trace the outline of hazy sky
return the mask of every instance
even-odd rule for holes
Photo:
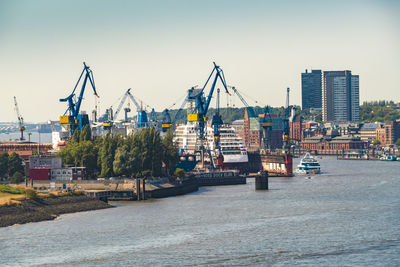
[[[200,1],[156,1],[46,0],[24,1],[0,0],[0,121],[16,121],[12,96],[17,97],[20,110],[25,120],[32,122],[55,120],[66,110],[67,105],[57,100],[70,94],[86,61],[93,71],[99,97],[99,106],[101,113],[112,104],[116,109],[118,100],[128,88],[132,88],[133,95],[158,111],[170,106],[179,100],[178,107],[187,89],[194,85],[202,85],[212,69],[212,60],[222,67],[228,84],[234,85],[245,94],[250,105],[255,105],[254,98],[261,104],[280,106],[284,104],[286,87],[291,87],[291,103],[301,105],[301,74],[305,69],[340,70],[348,69],[360,76],[360,101],[382,99],[400,101],[400,1],[236,1],[230,0]],[[91,88],[87,87],[82,110],[92,111],[95,101]],[[226,97],[222,96],[221,106],[226,106]],[[241,105],[237,98],[232,102]]]

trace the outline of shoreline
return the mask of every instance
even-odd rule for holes
[[[83,195],[69,195],[67,196],[59,196],[21,200],[21,204],[13,204],[0,206],[0,227],[4,227],[21,224],[51,220],[53,220],[64,214],[102,209],[111,208],[115,206],[101,200]],[[199,186],[191,180],[185,181],[180,185],[177,185],[172,187],[160,188],[146,191],[146,195],[150,198],[164,198],[181,195],[197,191]]]
[[[94,210],[109,208],[113,207],[108,203],[82,195],[70,195],[72,196],[50,197],[35,199],[22,200],[20,204],[15,204],[0,206],[0,227],[5,227],[17,224],[23,224],[33,222],[37,222],[49,220],[53,220],[63,214]]]

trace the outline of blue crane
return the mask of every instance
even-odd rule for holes
[[[188,121],[193,122],[197,122],[199,131],[198,140],[200,141],[199,148],[201,155],[202,166],[204,166],[204,153],[206,150],[204,146],[205,141],[204,130],[206,121],[206,117],[217,81],[220,80],[224,88],[226,93],[230,94],[226,83],[224,74],[222,69],[213,61],[214,67],[211,73],[206,81],[204,85],[201,89],[197,89],[193,87],[190,89],[188,91],[187,101],[191,103],[191,109],[188,115]],[[222,124],[222,119],[219,114],[219,110],[213,119],[213,127],[217,130],[214,134],[214,139],[219,145],[219,125]],[[207,85],[210,81],[213,75],[215,75],[209,92],[207,97],[205,97],[204,91]],[[212,159],[211,152],[207,150],[211,160]]]
[[[71,94],[67,97],[59,100],[61,102],[68,102],[68,108],[64,114],[64,115],[60,117],[60,124],[69,126],[71,137],[77,129],[81,130],[83,126],[89,124],[89,119],[87,114],[79,114],[81,105],[83,98],[84,93],[87,82],[89,80],[95,95],[99,97],[96,91],[94,80],[93,73],[89,66],[88,67],[84,61],[83,63],[84,67],[78,80]],[[81,90],[78,97],[76,98],[75,92],[84,74],[85,74],[82,84]]]
[[[204,129],[206,118],[206,114],[207,114],[212,97],[218,79],[220,80],[226,92],[226,93],[230,94],[226,83],[224,74],[222,69],[213,62],[214,66],[212,71],[204,85],[202,89],[196,89],[193,87],[188,90],[188,95],[187,99],[195,102],[195,105],[193,109],[191,114],[188,114],[188,121],[194,122],[198,122],[199,126],[199,139],[202,140],[204,139]],[[204,91],[213,74],[215,74],[215,76],[209,92],[207,98],[204,95]]]
[[[163,132],[167,132],[170,128],[174,129],[177,118],[178,120],[179,115],[184,108],[187,102],[188,98],[186,97],[185,97],[183,102],[180,107],[175,114],[174,118],[172,120],[169,112],[169,108],[164,109],[162,113],[162,130]],[[171,106],[171,107],[175,105],[175,103]]]

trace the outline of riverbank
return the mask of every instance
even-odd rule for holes
[[[112,206],[102,201],[88,197],[84,195],[69,195],[71,196],[49,197],[43,198],[22,200],[20,204],[15,204],[0,206],[0,227],[10,226],[16,224],[22,224],[32,222],[37,222],[47,220],[52,220],[61,214],[70,213],[93,210],[108,208],[112,207]]]

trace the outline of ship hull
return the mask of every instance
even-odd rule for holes
[[[260,156],[262,167],[263,170],[268,171],[269,175],[273,175],[282,176],[292,177],[293,175],[293,155],[289,154],[269,153],[267,154],[261,154]]]
[[[229,185],[246,184],[246,177],[242,176],[240,176],[238,172],[232,171],[215,171],[211,172],[206,172],[194,174],[195,179],[197,180],[199,186],[210,186]]]

